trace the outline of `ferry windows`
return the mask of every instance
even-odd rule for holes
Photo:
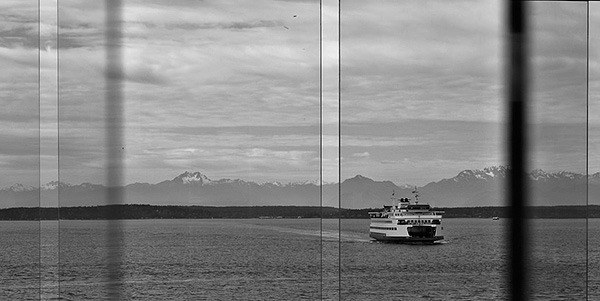
[[[414,153],[414,149],[421,148],[428,143],[431,143],[431,137],[418,137],[416,145],[415,144],[415,140],[404,139],[408,137],[399,137],[397,136],[389,137],[389,135],[382,135],[387,137],[378,140],[386,140],[382,143],[374,144],[364,143],[365,141],[370,142],[369,139],[375,141],[379,139],[371,139],[374,137],[373,132],[365,134],[361,134],[361,130],[366,130],[364,129],[357,129],[363,126],[366,128],[373,126],[372,121],[380,119],[384,120],[383,125],[391,128],[396,127],[401,128],[405,125],[410,130],[415,130],[414,128],[410,129],[410,123],[414,121],[409,119],[413,116],[401,116],[400,115],[400,119],[404,118],[410,120],[404,124],[394,124],[396,117],[397,119],[396,113],[403,113],[403,111],[414,111],[414,107],[421,105],[425,103],[424,107],[428,109],[437,110],[442,106],[441,110],[443,114],[444,111],[443,105],[436,103],[435,98],[437,97],[442,98],[446,96],[451,97],[452,95],[441,93],[438,95],[432,95],[431,100],[423,99],[417,99],[421,96],[419,93],[415,93],[415,95],[409,95],[409,97],[403,98],[401,97],[408,92],[414,91],[416,89],[408,89],[411,88],[419,88],[418,85],[419,84],[418,80],[412,80],[413,76],[418,79],[420,75],[427,73],[426,67],[440,67],[440,66],[424,66],[422,62],[425,60],[419,59],[418,55],[413,54],[412,60],[418,62],[414,65],[406,64],[408,65],[400,66],[399,70],[405,67],[419,67],[417,68],[405,68],[411,70],[416,70],[411,77],[401,78],[398,77],[398,70],[386,69],[387,66],[382,66],[384,67],[381,74],[378,73],[378,70],[363,70],[367,72],[358,71],[362,74],[357,75],[355,71],[360,68],[364,66],[364,62],[356,61],[357,60],[351,61],[357,57],[350,56],[350,63],[349,67],[344,71],[350,71],[350,79],[354,81],[349,85],[341,88],[344,89],[351,89],[355,86],[355,91],[350,91],[350,94],[355,93],[356,98],[355,96],[354,100],[358,100],[357,102],[361,103],[358,106],[359,108],[354,107],[354,112],[360,113],[355,115],[357,117],[348,124],[348,128],[356,130],[355,132],[348,132],[344,131],[345,133],[349,133],[349,139],[345,139],[344,142],[345,142],[344,147],[349,147],[346,149],[344,149],[344,153],[349,154],[344,159],[345,168],[354,168],[359,169],[366,166],[371,164],[377,167],[383,166],[388,168],[384,172],[388,175],[392,174],[393,170],[397,170],[396,167],[400,165],[408,165],[412,164],[421,167],[425,165],[429,164],[428,167],[438,168],[442,165],[446,165],[450,161],[450,165],[455,164],[454,168],[460,160],[458,160],[455,158],[447,158],[443,156],[445,155],[433,154],[423,155]],[[570,149],[570,147],[577,146],[582,144],[581,135],[583,133],[581,130],[582,124],[578,121],[573,122],[566,120],[568,117],[564,120],[560,120],[555,124],[548,125],[543,123],[545,122],[544,117],[541,117],[542,121],[537,125],[540,132],[533,135],[543,141],[548,140],[542,143],[546,143],[549,141],[558,141],[554,139],[557,134],[562,137],[565,136],[571,136],[571,129],[576,133],[569,138],[565,138],[565,141],[569,139],[573,139],[577,141],[570,141],[567,143],[557,143],[561,145],[556,146],[557,153],[554,153],[555,150],[551,149],[556,145],[551,145],[546,149],[543,147],[548,147],[548,145],[542,146],[538,145],[534,146],[535,150],[535,156],[541,157],[541,161],[549,161],[558,162],[562,160],[553,160],[556,159],[561,159],[555,154],[561,152],[558,149],[563,148],[569,151],[574,149]],[[582,111],[577,109],[576,112],[571,111],[568,107],[570,105],[565,103],[570,101],[574,98],[579,98],[577,95],[581,93],[579,89],[575,89],[575,93],[570,93],[573,87],[572,82],[567,84],[572,87],[568,87],[566,85],[559,88],[564,88],[564,91],[556,91],[559,93],[554,93],[554,91],[544,91],[544,89],[536,92],[536,96],[542,96],[543,100],[533,106],[542,106],[553,107],[551,106],[560,107],[557,111],[560,114],[569,115],[575,113],[576,117],[581,115]],[[561,57],[557,60],[553,60],[554,53],[548,56],[541,55],[543,56],[538,57],[542,65],[548,63],[546,66],[542,66],[543,72],[549,71],[549,73],[558,70],[558,73],[561,73],[565,71],[569,72],[569,65],[567,68],[563,68],[568,64],[575,62],[575,64],[581,64],[580,56],[575,58],[567,56]],[[288,149],[282,150],[278,149],[276,150],[270,149],[257,148],[255,149],[251,149],[250,153],[240,155],[247,155],[254,160],[261,157],[265,157],[265,154],[270,154],[274,156],[272,157],[277,157],[281,156],[285,157],[280,161],[276,163],[281,163],[286,160],[293,160],[297,158],[296,154],[297,155],[302,156],[302,151],[298,152],[291,151]],[[367,87],[374,82],[378,85],[377,79],[384,79],[383,81],[388,78],[392,78],[392,80],[398,80],[395,82],[409,82],[409,84],[414,86],[404,87],[400,87],[406,89],[398,89],[398,91],[394,91],[389,89],[385,89],[386,83],[382,83],[381,86],[372,85],[379,90],[375,92],[371,91],[371,95],[368,95],[369,91],[364,92],[360,90]],[[144,70],[143,69],[141,73],[149,73],[140,75],[138,74],[128,74],[132,77],[130,80],[138,84],[151,84],[158,85],[166,79],[161,77],[161,74],[153,74],[157,72],[144,72],[149,70]],[[435,78],[426,78],[426,80],[429,80],[424,86],[434,86],[438,83],[442,81],[442,83],[448,85],[444,87],[453,86],[463,88],[465,84],[464,78],[460,78],[456,81],[453,81],[454,78],[450,75],[451,80],[445,81],[443,79]],[[473,102],[477,104],[475,106],[467,107],[462,107],[463,111],[467,111],[467,117],[470,109],[474,109],[478,112],[483,111],[484,114],[494,110],[486,106],[490,103],[481,102],[477,99],[472,99],[464,98],[467,100],[464,102]],[[182,164],[182,162],[186,162],[186,159],[189,159],[186,154],[191,149],[187,148],[178,149],[179,153],[175,152],[168,155],[172,157],[169,164]],[[389,154],[386,149],[390,145],[396,146],[399,145],[403,145],[403,152],[406,148],[408,151],[400,155],[404,157],[388,158],[385,157]],[[490,69],[485,70],[469,70],[471,76],[475,78],[481,77],[485,77]],[[567,164],[566,161],[570,161],[572,158],[576,157],[581,154],[581,149],[577,149],[568,156],[567,160],[563,160],[560,164]],[[394,59],[398,59],[398,57],[386,57],[385,62],[377,61],[373,62],[377,65],[377,63],[383,64],[387,63],[396,64]],[[77,48],[77,45],[73,45],[81,42],[73,39],[69,41],[65,41],[69,48]],[[444,73],[445,69],[449,70],[455,66],[449,65],[444,65],[442,62],[441,66],[442,68],[437,68],[439,73]],[[464,37],[459,35],[457,39],[460,40],[458,42],[451,40],[448,42],[456,42],[455,45],[461,45],[470,43],[467,39],[467,41],[461,40]],[[377,101],[384,100],[378,103],[373,102],[369,103],[363,103],[359,97],[364,96],[364,100],[370,97]],[[474,144],[476,146],[475,149],[481,151],[481,147],[485,150],[486,146],[484,145],[473,143],[472,141],[466,141],[469,143],[463,143],[466,145]],[[381,45],[375,45],[372,49],[362,50],[358,49],[358,51],[364,51],[368,53],[377,52]],[[484,90],[484,93],[487,93],[486,96],[490,96],[488,102],[492,102],[495,100],[493,96],[494,92],[489,90]],[[495,63],[493,58],[491,63],[483,60],[485,68],[494,69],[494,66],[489,67]],[[581,205],[582,199],[580,195],[572,200],[575,205]],[[76,121],[75,118],[68,118],[69,110],[68,108],[62,112],[68,114],[62,116],[68,116],[63,122],[71,120],[72,121]],[[372,5],[376,7],[379,5],[385,6],[389,4],[384,1],[380,3],[367,3],[367,5]],[[559,99],[551,99],[552,97],[557,95],[561,95],[566,96],[564,101]],[[397,99],[393,99],[393,101],[386,102],[386,100],[389,100],[390,94],[399,95]],[[164,68],[166,66],[158,66],[161,64],[157,63],[155,66],[159,69],[153,71],[165,71]],[[426,222],[421,220],[409,220],[408,222],[417,224]],[[569,53],[581,54],[581,51],[564,51],[566,49],[558,49]],[[443,21],[451,21],[447,23],[452,23],[452,10],[448,15],[448,20]],[[74,30],[73,26],[67,26],[71,24],[65,24],[64,28],[70,30]],[[414,31],[417,31],[417,35],[423,35],[423,32],[418,32],[419,26],[414,26],[410,28],[418,28]],[[469,122],[489,122],[489,120],[469,120]],[[551,28],[554,23],[549,23],[545,25],[544,24],[543,28]],[[353,4],[352,1],[348,1],[347,3],[351,11],[353,8]],[[394,106],[396,105],[402,106],[400,108],[396,107],[396,110],[389,110],[390,106]],[[392,45],[392,47],[386,47],[393,49],[402,48],[401,44],[398,48],[398,45]],[[435,49],[431,49],[424,47],[420,48],[418,47],[414,47],[420,49],[426,49],[429,51],[435,52]],[[237,26],[232,26],[238,30],[243,31],[247,28],[237,28],[239,24],[234,24]],[[371,56],[366,56],[372,59],[377,60],[378,55],[373,55]],[[457,54],[451,50],[446,49],[443,51],[452,54]],[[565,15],[561,14],[555,14],[560,17],[554,19],[570,19],[568,18],[559,18]],[[461,66],[467,62],[460,61],[455,65]],[[95,163],[93,159],[91,162],[83,162],[91,164],[88,166],[94,166]],[[544,176],[542,172],[536,173],[535,177]],[[63,67],[69,67],[69,61],[63,63]],[[67,155],[65,157],[68,161],[63,160],[63,164],[69,162],[68,159],[71,158]],[[174,70],[166,70],[168,74],[173,75]],[[486,26],[483,26],[483,28],[479,27],[478,28],[484,31],[488,30]],[[430,37],[425,36],[425,42],[431,41]],[[93,146],[98,141],[87,141]],[[417,123],[420,123],[427,122],[427,120],[417,120]],[[486,159],[478,158],[474,161],[480,162]],[[351,36],[350,43],[357,42],[352,37]],[[447,59],[452,62],[453,57],[450,55]],[[367,27],[372,24],[367,24],[365,31],[372,29]],[[86,122],[89,126],[89,122],[94,118],[89,118]],[[581,163],[582,157],[577,158],[578,163]],[[560,43],[561,45],[556,46],[562,46],[570,44],[568,43]],[[581,193],[583,191],[577,188],[576,191],[577,193]],[[241,154],[233,152],[236,154],[230,154],[230,156],[235,156]],[[273,27],[279,27],[278,23],[275,22]],[[244,120],[244,118],[230,118],[233,119],[240,120]],[[436,125],[429,124],[425,126],[436,127]],[[432,115],[426,117],[436,117],[433,111]],[[286,76],[288,71],[289,70],[294,68],[286,68]],[[92,139],[86,139],[90,137],[84,137],[83,140],[94,140]],[[152,159],[152,156],[156,153],[152,153],[148,156]],[[140,24],[136,24],[136,26],[141,24],[145,26],[144,22],[140,22]],[[286,26],[282,26],[287,30],[291,29]],[[363,44],[355,43],[354,46],[359,45],[365,45]],[[580,245],[581,243],[581,239],[576,242]],[[63,88],[68,88],[68,85],[63,85]],[[441,15],[445,15],[443,14],[443,6],[440,11],[442,11]],[[567,8],[567,16],[571,15],[570,14]],[[184,26],[178,26],[181,24],[172,27],[186,27]],[[599,116],[600,114],[595,115],[591,113],[591,116]],[[128,147],[128,151],[131,151],[133,148]],[[90,26],[88,23],[80,25]],[[490,84],[489,83],[483,82],[482,85]],[[367,149],[367,145],[371,145],[372,147]],[[270,99],[269,101],[273,101],[277,102],[277,100]],[[484,34],[482,39],[488,37]],[[580,36],[576,39],[583,40]],[[593,69],[596,64],[591,64]],[[401,14],[404,10],[398,10]],[[397,79],[409,79],[404,81]],[[285,156],[287,151],[289,156],[290,157]],[[69,163],[77,163],[79,162],[73,161]],[[69,172],[63,174],[63,176],[69,174]],[[394,24],[389,27],[395,28]],[[599,28],[598,26],[594,27],[593,26],[590,28]],[[429,134],[427,130],[424,130],[425,133]],[[350,45],[350,52],[352,49],[352,45]],[[83,118],[80,116],[75,116],[81,119]],[[64,148],[63,150],[69,150],[69,148]],[[424,9],[421,6],[418,10]],[[139,30],[141,29],[136,27],[135,30]],[[189,89],[193,92],[198,92],[191,89]],[[62,92],[69,92],[67,89]],[[69,134],[68,131],[66,137],[68,138]],[[259,135],[248,135],[251,136],[261,136]],[[72,164],[66,164],[65,167],[66,167]],[[546,49],[551,49],[554,47],[549,47]],[[475,56],[479,55],[479,53],[475,53]],[[460,90],[455,94],[460,94]],[[149,96],[154,96],[148,92]],[[64,147],[64,137],[62,143]],[[394,216],[399,216],[399,214],[394,214]],[[299,144],[303,144],[303,141],[298,143]],[[548,34],[548,32],[544,32],[543,34]],[[135,63],[133,67],[132,69],[135,69]],[[419,111],[419,113],[423,113],[424,111]],[[413,136],[419,136],[418,133]],[[339,161],[337,162],[341,162],[341,155]],[[414,37],[408,36],[409,39]],[[437,126],[441,127],[438,122]],[[340,181],[342,181],[345,179],[341,178]],[[374,13],[371,15],[379,15]],[[293,28],[290,32],[291,32],[296,28]],[[468,30],[465,34],[469,34]],[[95,114],[98,110],[94,110]],[[186,112],[184,113],[194,113],[192,112]],[[456,114],[460,115],[460,111]],[[240,127],[244,127],[243,123]],[[93,133],[89,135],[93,137]],[[79,138],[80,142],[83,138]],[[444,149],[444,147],[440,147],[440,149]],[[448,172],[443,170],[440,172]],[[354,9],[357,9],[355,4]],[[534,84],[539,84],[539,81]],[[413,100],[408,98],[413,97]],[[595,130],[592,126],[592,131]],[[312,151],[313,155],[316,152]],[[382,36],[379,34],[378,38]],[[449,74],[442,74],[447,76]],[[289,31],[285,31],[281,30],[284,32],[288,32]],[[155,46],[161,46],[159,45],[152,45]],[[435,44],[433,47],[430,48],[435,48]],[[403,60],[397,60],[396,61],[403,61]],[[436,116],[439,117],[440,113]],[[138,121],[142,120],[141,117]],[[539,5],[545,5],[544,3]],[[464,26],[468,28],[470,26]],[[88,27],[83,29],[89,29]],[[358,40],[361,38],[358,36]],[[382,40],[386,40],[384,37]],[[592,49],[592,55],[594,52]],[[346,51],[345,54],[349,54]],[[410,60],[404,60],[405,62]],[[101,69],[100,67],[95,69]],[[577,75],[581,77],[581,74]],[[361,109],[360,106],[364,106]],[[580,110],[583,107],[579,107]],[[425,113],[429,113],[425,110]],[[410,114],[415,112],[409,112]],[[414,116],[420,114],[414,114]],[[451,121],[457,121],[456,119]],[[416,129],[417,132],[420,129]],[[284,147],[290,145],[284,145]],[[295,168],[298,165],[294,165]],[[394,20],[390,21],[393,23]],[[444,86],[442,85],[437,85],[438,86]],[[470,114],[473,115],[478,115],[476,114]],[[474,59],[479,59],[478,57]],[[63,152],[63,157],[65,153]],[[590,152],[593,154],[595,152]],[[593,171],[595,169],[590,169]],[[338,229],[341,231],[343,229]],[[346,34],[346,31],[343,32]],[[410,52],[410,49],[407,50]],[[353,75],[352,72],[355,72]],[[491,104],[494,106],[494,103]],[[350,116],[353,116],[351,113]],[[426,140],[429,138],[429,141]],[[393,166],[394,168],[389,167]],[[436,10],[438,13],[440,12]],[[296,17],[294,14],[294,18]],[[227,23],[223,23],[222,25]],[[491,24],[487,24],[488,26]],[[234,80],[237,78],[233,78]],[[359,94],[363,93],[363,95]],[[368,132],[368,128],[366,131]],[[564,132],[560,131],[564,130]],[[413,164],[416,162],[417,164]],[[394,18],[395,16],[391,17]],[[482,71],[484,72],[477,72]],[[426,102],[431,101],[428,103]]]
[[[494,165],[502,165],[503,147],[501,133],[503,127],[502,88],[502,42],[501,9],[503,2],[499,0],[451,1],[389,0],[343,0],[341,4],[341,138],[341,163],[342,181],[346,179],[356,180],[357,173],[373,180],[381,187],[390,187],[387,181],[391,181],[398,196],[410,195],[412,189],[402,190],[403,183],[424,186],[428,183],[456,177],[462,170],[482,169]],[[371,288],[360,280],[366,274],[357,263],[361,253],[357,246],[342,243],[341,262],[342,300],[348,299],[359,300],[373,297],[360,293],[370,291],[373,285],[397,287],[390,279],[398,279],[397,275],[411,275],[412,265],[391,275],[369,275]],[[416,299],[412,293],[426,291],[445,296],[453,285],[440,271],[440,275],[432,274],[429,279],[413,286],[414,292],[405,288],[388,290],[388,299]],[[455,203],[431,190],[421,190],[419,204],[410,205],[410,209],[426,209],[425,202],[435,207],[458,207],[466,202]],[[342,186],[342,195],[361,194],[380,201],[389,200],[389,192],[362,189],[358,193],[348,186]],[[422,225],[431,221],[424,212],[423,219],[407,218],[406,225]],[[498,291],[502,282],[495,277],[493,283],[481,281],[478,285]],[[500,206],[501,196],[493,195],[479,206],[491,205]],[[461,276],[480,278],[481,270],[466,268]],[[495,271],[501,271],[501,263],[490,260],[486,265]],[[504,299],[502,295],[497,294],[480,299]],[[443,288],[428,284],[438,281],[444,283]],[[372,258],[372,265],[381,265],[381,261]],[[493,181],[491,190],[495,192],[498,185]],[[353,230],[349,222],[346,230]],[[458,292],[455,299],[463,297]]]
[[[387,1],[344,1],[342,5],[342,113],[342,147],[344,171],[351,174],[350,170],[368,170],[369,165],[381,167],[381,178],[411,164],[436,168],[441,174],[453,168],[462,169],[462,164],[472,164],[481,169],[488,161],[502,166],[502,128],[507,115],[502,107],[501,50],[503,24],[499,21],[501,1],[480,1],[485,7],[467,1],[469,10],[478,11],[475,26],[460,23],[470,18],[466,9],[460,12],[461,20],[455,20],[456,13],[446,12],[442,6],[421,6],[399,7],[412,1],[391,4]],[[530,169],[541,169],[530,174],[532,198],[530,204],[535,206],[550,205],[557,195],[566,195],[562,199],[570,206],[582,206],[586,204],[585,193],[594,193],[595,178],[586,179],[585,168],[592,174],[598,172],[598,135],[597,107],[599,91],[597,61],[590,61],[590,120],[586,120],[586,35],[586,2],[535,2],[528,2],[531,14],[527,16],[531,29],[532,88],[530,113],[532,118]],[[401,135],[390,137],[380,132],[385,127],[406,133],[414,129],[410,126],[423,121],[410,119],[410,112],[420,105],[428,109],[412,115],[435,116],[431,111],[447,109],[436,98],[447,100],[451,95],[463,98],[453,117],[458,117],[463,113],[472,113],[464,119],[466,132],[473,133],[473,140],[465,140],[459,145],[470,146],[474,160],[461,160],[452,146],[439,146],[446,154],[414,153],[431,142],[432,131],[423,130],[417,144]],[[583,268],[586,222],[579,214],[573,224],[558,226],[533,219],[533,252],[536,271],[547,271],[544,267],[552,261],[567,263],[567,259],[548,254],[547,250],[559,248],[560,242],[546,244],[540,239],[554,237],[567,226],[577,234],[569,237],[578,268]],[[445,75],[447,80],[431,75],[419,85],[427,71],[423,51],[435,54],[435,20],[425,25],[406,17],[407,12],[428,14],[430,10],[445,23],[462,29],[477,28],[477,33],[466,30],[453,36],[442,36],[452,44],[469,50],[446,48],[442,52],[447,61],[434,64],[438,73]],[[598,4],[590,2],[590,46],[598,45]],[[461,137],[456,123],[445,128],[441,123],[421,124],[419,129],[429,126],[444,128],[447,137]],[[575,287],[579,292],[585,282],[580,273],[566,280],[563,288]],[[550,280],[534,274],[533,294],[541,293]],[[468,71],[469,75],[462,78],[444,72],[479,62]],[[502,192],[489,197],[489,204],[481,205],[502,206]],[[424,87],[435,89],[436,85],[447,89],[438,95],[417,89]],[[373,144],[386,140],[399,151],[390,156],[386,149],[386,143]],[[385,19],[385,25],[369,23],[370,15]],[[373,128],[374,120],[385,120],[376,132]],[[493,143],[483,143],[476,137],[492,137]],[[599,48],[590,48],[590,59],[597,56]],[[483,79],[474,88],[469,78]],[[393,49],[395,53],[387,56],[381,49]],[[468,91],[483,92],[470,99]],[[551,269],[569,269],[564,265],[558,264]],[[464,59],[454,64],[446,64],[458,57]],[[589,158],[586,157],[586,143],[590,142]],[[414,39],[430,47],[417,47]],[[395,35],[389,34],[387,26],[396,29]],[[495,295],[490,299],[503,299],[503,295]],[[586,141],[586,134],[597,140]],[[402,70],[415,71],[405,76]],[[395,16],[381,17],[391,11]],[[586,159],[595,165],[586,167]],[[494,261],[495,271],[502,271]],[[448,7],[460,7],[455,2]],[[394,123],[406,119],[406,124]],[[476,40],[478,45],[467,47]],[[500,168],[486,172],[504,171]],[[474,121],[475,115],[484,117]],[[586,191],[586,184],[593,189]],[[589,122],[589,133],[585,128]]]

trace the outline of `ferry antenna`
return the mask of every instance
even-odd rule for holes
[[[416,205],[418,203],[418,199],[419,195],[418,194],[418,189],[416,185],[415,188],[412,193],[414,194],[415,201]]]

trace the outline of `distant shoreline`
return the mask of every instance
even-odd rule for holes
[[[255,218],[274,219],[320,218],[369,219],[368,212],[381,209],[339,209],[332,207],[306,206],[229,206],[225,207],[205,206],[170,206],[148,205],[107,205],[105,206],[75,207],[50,208],[25,207],[0,209],[0,220],[31,220],[58,220],[60,215],[60,220],[111,220],[152,219],[243,219]],[[600,218],[600,205],[580,206],[538,206],[530,207],[529,218],[567,219],[572,218]],[[444,218],[491,218],[496,216],[502,218],[508,218],[508,207],[503,206],[490,207],[465,207],[435,208],[445,211]]]

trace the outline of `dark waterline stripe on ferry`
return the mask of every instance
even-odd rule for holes
[[[393,227],[384,227],[370,226],[370,229],[388,230],[397,230],[397,228]]]

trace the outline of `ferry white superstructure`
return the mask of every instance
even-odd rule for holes
[[[433,210],[428,204],[418,204],[418,193],[415,187],[414,194],[414,203],[408,198],[397,198],[392,195],[392,201],[398,205],[384,206],[383,211],[373,212],[369,212],[371,220],[370,225],[370,237],[380,241],[408,243],[431,243],[443,239],[442,214],[445,212]]]

